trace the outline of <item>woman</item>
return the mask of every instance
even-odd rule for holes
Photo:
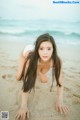
[[[60,112],[62,115],[62,113],[66,114],[68,112],[68,108],[64,105],[63,104],[63,89],[62,72],[62,63],[58,55],[57,56],[57,52],[56,45],[54,39],[51,35],[47,34],[43,34],[38,37],[35,43],[34,51],[32,47],[31,50],[33,51],[30,51],[26,52],[26,60],[25,57],[23,55],[23,51],[21,55],[22,56],[20,62],[17,77],[18,80],[24,79],[23,80],[22,94],[21,101],[21,105],[20,109],[17,114],[16,117],[17,119],[26,120],[29,116],[29,111],[31,112],[31,115],[34,116],[32,112],[33,112],[34,109],[35,111],[39,111],[39,114],[37,113],[36,115],[46,114],[47,109],[50,107],[51,107],[50,110],[52,110],[53,101],[51,99],[55,98],[54,97],[54,95],[52,91],[53,87],[53,81],[56,80],[57,86],[57,90],[58,96],[56,102],[56,110]],[[29,102],[29,97],[31,93],[34,96],[30,99],[33,100]],[[44,102],[43,106],[42,104],[42,107],[40,102]],[[51,102],[46,102],[49,100],[47,100],[49,97],[50,101]],[[36,105],[37,103],[36,108],[34,104],[34,103],[37,102]],[[42,97],[41,90],[43,94],[43,96]],[[40,110],[43,112],[40,114]],[[28,110],[28,107],[29,105],[29,108],[30,110]],[[33,110],[31,108],[33,105]],[[47,93],[45,96],[45,92]],[[38,95],[37,97],[35,96]]]

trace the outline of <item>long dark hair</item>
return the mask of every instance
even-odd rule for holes
[[[41,43],[47,41],[51,42],[51,43],[53,47],[53,51],[52,56],[53,66],[55,74],[56,82],[58,86],[62,86],[61,85],[59,82],[59,78],[61,67],[61,63],[59,58],[57,54],[57,51],[55,42],[53,37],[47,33],[45,34],[43,34],[38,37],[35,43],[35,47],[33,52],[30,53],[25,62],[21,76],[22,79],[23,77],[23,91],[25,92],[30,91],[33,87],[34,89],[37,73],[37,65],[39,56],[38,51],[39,48]],[[29,59],[29,65],[27,71],[25,71],[26,69],[26,64]]]

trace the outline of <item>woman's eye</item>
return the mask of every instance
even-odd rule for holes
[[[43,48],[40,48],[40,50],[43,50]]]
[[[46,50],[50,50],[52,49],[50,48],[46,48]],[[40,50],[45,50],[44,48],[40,48]]]
[[[51,48],[48,48],[48,50],[51,50]]]

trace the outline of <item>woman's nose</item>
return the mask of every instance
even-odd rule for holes
[[[44,53],[47,53],[47,50],[44,50]]]

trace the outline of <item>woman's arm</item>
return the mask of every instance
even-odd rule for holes
[[[16,115],[16,120],[20,120],[18,119],[24,120],[29,117],[29,111],[27,105],[28,97],[29,93],[27,92],[25,92],[21,91],[21,97],[20,104],[20,108]],[[22,51],[20,61],[18,69],[18,74],[17,75],[19,76],[17,76],[20,81],[20,76],[22,71],[25,60],[25,58],[22,53],[23,53]],[[29,59],[26,64],[26,68],[25,71],[27,71],[29,64]],[[29,50],[27,53],[28,56],[29,52]],[[25,74],[25,73],[24,72],[24,74]]]
[[[29,93],[27,92],[23,92],[22,90],[21,97],[21,106],[19,110],[16,115],[16,120],[20,120],[18,119],[24,120],[28,118],[29,118],[29,111],[27,105],[28,97]]]
[[[27,92],[23,92],[22,90],[21,95],[22,95],[21,102],[21,108],[23,108],[27,107],[27,102],[29,93]]]
[[[62,115],[62,113],[66,114],[68,112],[68,108],[64,105],[63,104],[63,85],[62,72],[62,65],[61,68],[59,79],[59,83],[61,84],[61,87],[58,86],[57,89],[57,96],[58,94],[56,104],[56,110],[59,111]]]
[[[29,111],[27,105],[28,97],[29,93],[27,92],[23,92],[22,90],[21,95],[21,101],[20,105],[21,103],[20,108],[16,115],[16,119],[19,120],[24,120],[29,117]],[[23,49],[20,55],[20,59],[18,69],[17,76],[17,80],[21,80],[21,77],[20,79],[22,72],[23,68],[25,61],[25,60],[28,56],[29,54],[32,50],[32,48],[28,48],[31,46],[26,47],[24,50]],[[25,67],[25,71],[24,72],[26,72],[28,68],[29,64],[29,60],[28,60]],[[25,74],[26,73],[24,73],[24,74]]]
[[[58,98],[57,96],[57,101],[59,101],[63,102],[63,84],[62,71],[62,65],[61,68],[59,79],[59,83],[61,84],[61,87],[57,86],[57,92]]]
[[[23,92],[23,91],[22,89],[21,94],[20,107],[20,108],[16,115],[16,120],[27,120],[28,117],[29,119],[29,111],[27,105],[28,98],[29,92]],[[27,68],[28,68],[29,62],[26,63]],[[26,70],[27,70],[27,69],[26,68]]]

